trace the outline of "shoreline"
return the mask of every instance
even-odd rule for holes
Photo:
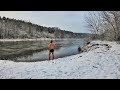
[[[0,39],[0,42],[6,42],[19,41],[37,41],[50,40],[71,40],[84,39],[82,38],[72,38],[68,39],[70,38],[60,39],[48,38],[38,38],[36,39]]]

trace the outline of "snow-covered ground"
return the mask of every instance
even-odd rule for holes
[[[120,79],[120,44],[116,44],[115,42],[103,41],[94,41],[89,45],[99,44],[101,45],[96,45],[91,47],[88,52],[84,52],[80,54],[57,59],[49,61],[33,62],[20,62],[4,61],[0,60],[0,78],[3,79]],[[108,44],[108,46],[104,45],[107,44]]]

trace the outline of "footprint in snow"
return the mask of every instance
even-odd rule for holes
[[[94,68],[98,68],[99,67],[93,66]]]
[[[117,66],[119,73],[120,71],[120,66]]]
[[[83,56],[79,56],[78,58],[82,57]]]
[[[42,71],[42,72],[47,73],[46,71]]]

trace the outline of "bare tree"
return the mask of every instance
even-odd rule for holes
[[[100,38],[100,34],[103,34],[104,30],[103,32],[103,21],[101,15],[101,13],[99,12],[91,11],[90,13],[89,11],[89,16],[86,16],[85,18],[87,25],[86,24],[87,27],[91,32],[93,36],[91,37],[96,38]]]
[[[113,39],[114,40],[119,40],[120,36],[120,11],[103,11],[102,13],[102,17],[104,21],[105,27],[104,28],[106,32],[105,34],[107,35],[107,33],[110,33],[110,36],[108,34],[109,38],[111,36]]]
[[[93,12],[89,12],[89,16],[86,17],[87,27],[91,32],[93,34],[94,38],[99,38],[100,40],[100,37],[105,39],[112,40],[120,40],[120,11],[103,11],[95,12],[91,11]]]

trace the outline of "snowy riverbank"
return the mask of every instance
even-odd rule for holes
[[[57,39],[51,38],[39,38],[35,39],[0,39],[0,42],[8,42],[15,41],[13,42],[18,41],[34,41],[47,40],[76,40],[78,38],[69,38],[71,39],[67,38],[61,39],[55,38]]]
[[[90,47],[88,52],[84,52],[80,54],[67,57],[63,58],[56,59],[52,61],[33,62],[20,62],[4,61],[0,60],[0,78],[3,79],[120,79],[120,44],[116,44],[115,42],[103,41],[95,41],[91,42],[91,47]]]

